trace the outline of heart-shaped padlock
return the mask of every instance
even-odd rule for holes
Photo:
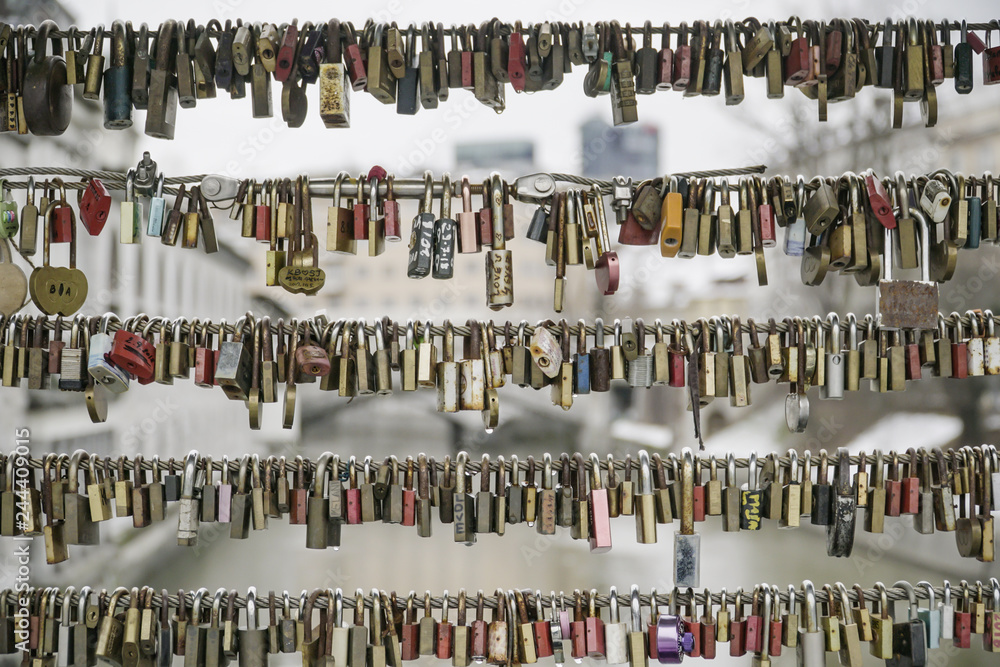
[[[69,316],[75,313],[81,308],[87,297],[88,285],[85,274],[76,267],[76,239],[75,216],[73,220],[70,247],[69,267],[53,267],[49,265],[50,253],[50,244],[49,227],[51,216],[58,202],[51,202],[44,213],[45,228],[43,235],[44,240],[43,265],[33,270],[28,282],[29,292],[34,303],[44,314]]]

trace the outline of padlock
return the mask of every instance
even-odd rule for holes
[[[125,198],[120,204],[120,244],[134,244],[141,242],[141,205],[136,201],[134,188],[135,170],[129,169],[126,176]]]
[[[44,212],[48,219],[49,229],[49,238],[52,243],[69,243],[74,240],[76,219],[75,212],[66,199],[64,183],[59,177],[52,180],[52,188],[58,187],[60,192],[58,200],[53,196]]]
[[[929,224],[922,211],[914,208],[910,212],[917,222],[921,237],[921,281],[900,281],[892,279],[893,264],[892,255],[893,242],[891,230],[886,229],[884,246],[885,258],[883,264],[884,276],[878,286],[878,307],[877,311],[881,326],[891,329],[934,329],[937,324],[938,302],[938,285],[930,279],[930,239]]]
[[[108,331],[111,315],[105,315],[101,321],[101,327],[97,333],[91,336],[87,366],[89,375],[97,382],[113,393],[119,394],[129,390],[129,372],[118,364],[112,357],[115,346],[115,342]],[[115,335],[115,340],[121,332],[126,336],[133,335],[120,329]]]
[[[115,365],[142,380],[153,378],[156,353],[154,345],[141,335],[127,327],[122,327],[115,332],[112,346],[108,352],[108,358]]]

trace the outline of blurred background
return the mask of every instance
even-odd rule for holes
[[[507,110],[499,117],[460,89],[436,110],[401,117],[362,93],[354,96],[350,130],[324,130],[312,88],[304,127],[290,131],[281,120],[279,87],[274,119],[252,119],[249,100],[198,100],[197,111],[179,110],[174,142],[153,140],[142,133],[143,111],[130,131],[104,131],[101,104],[77,98],[71,128],[61,137],[42,139],[0,134],[4,167],[53,165],[125,171],[148,149],[166,176],[221,173],[241,178],[366,172],[375,163],[402,177],[430,170],[480,178],[498,168],[506,178],[541,171],[644,178],[667,172],[767,164],[767,174],[838,175],[845,170],[920,173],[942,168],[974,173],[995,168],[1000,141],[1000,88],[982,88],[977,57],[975,91],[960,99],[950,81],[939,88],[940,119],[936,128],[924,129],[917,105],[907,105],[903,130],[890,130],[891,98],[886,91],[866,87],[851,103],[830,105],[828,124],[817,123],[815,103],[789,88],[781,101],[766,101],[762,79],[746,79],[746,102],[729,109],[720,98],[684,99],[674,91],[639,97],[639,124],[612,128],[609,99],[584,97],[580,67],[557,90],[528,97],[507,92]],[[34,453],[83,449],[103,455],[182,457],[192,446],[216,459],[244,454],[373,456],[470,453],[540,458],[542,451],[629,454],[644,448],[664,454],[696,445],[683,393],[666,387],[581,396],[567,413],[523,388],[501,389],[501,427],[486,435],[477,414],[441,415],[430,391],[348,402],[301,387],[295,430],[281,430],[280,408],[266,405],[263,430],[251,432],[242,403],[181,383],[171,388],[151,384],[112,403],[107,424],[91,425],[79,396],[25,391],[0,393],[2,432],[29,425]],[[104,525],[102,548],[73,548],[65,565],[33,568],[33,585],[129,586],[288,589],[337,587],[410,591],[520,587],[559,590],[671,586],[672,532],[661,525],[659,545],[636,545],[631,518],[613,520],[615,548],[598,557],[564,533],[544,539],[524,525],[508,527],[506,537],[482,536],[474,549],[457,545],[439,523],[431,540],[395,527],[345,528],[340,551],[306,551],[303,530],[276,521],[245,541],[229,541],[226,530],[204,524],[197,549],[176,548],[172,519],[138,532],[117,521]],[[552,269],[544,264],[543,247],[523,240],[532,209],[516,204],[515,306],[497,316],[486,310],[483,257],[458,256],[454,281],[412,283],[405,277],[405,244],[390,245],[382,257],[320,255],[328,282],[317,298],[301,297],[263,286],[264,249],[243,239],[222,211],[214,215],[223,251],[212,257],[154,243],[123,247],[112,233],[80,240],[79,263],[91,281],[86,313],[153,314],[234,320],[250,308],[256,315],[352,317],[464,321],[470,317],[536,321],[551,317]],[[733,2],[607,4],[582,0],[509,0],[500,7],[448,0],[414,6],[397,1],[341,4],[301,2],[289,6],[234,0],[152,2],[0,1],[0,20],[36,24],[47,18],[87,28],[119,18],[156,25],[165,18],[326,21],[332,12],[347,20],[478,22],[500,11],[502,20],[622,21],[721,19],[849,16],[942,18],[942,7],[921,1]],[[702,412],[707,452],[721,455],[799,451],[975,445],[995,441],[999,427],[997,382],[982,377],[957,383],[934,379],[873,400],[865,389],[838,402],[813,400],[807,432],[793,435],[785,429],[782,390],[755,384],[752,407],[738,410],[717,402]],[[757,318],[874,312],[875,289],[859,288],[850,278],[831,274],[819,289],[800,284],[798,259],[768,252],[769,287],[758,288],[751,257],[664,260],[651,248],[619,248],[623,272],[620,293],[605,299],[582,267],[569,270],[566,319],[634,317],[688,320],[724,313]],[[724,533],[716,517],[702,525],[702,584],[713,589],[814,581],[872,586],[875,581],[989,579],[997,568],[959,558],[951,533],[917,537],[905,518],[887,519],[883,536],[859,532],[853,559],[836,560],[825,557],[825,531],[808,526],[798,530]],[[941,286],[941,311],[1000,307],[994,286],[1000,263],[997,247],[987,245],[963,255],[955,279]],[[949,4],[949,18],[988,21],[997,4],[981,0]],[[954,665],[980,663],[979,647],[948,659]],[[15,570],[8,559],[3,582],[8,586]],[[313,202],[319,221],[328,202]],[[402,203],[405,221],[416,207]]]

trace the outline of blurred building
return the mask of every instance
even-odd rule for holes
[[[580,152],[582,175],[592,178],[609,179],[617,175],[628,175],[637,180],[652,178],[660,174],[659,163],[659,128],[655,125],[644,123],[629,124],[623,127],[613,127],[602,120],[603,116],[593,118],[583,123],[580,135],[581,141]]]

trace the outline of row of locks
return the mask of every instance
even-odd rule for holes
[[[345,398],[429,390],[441,412],[479,411],[488,432],[497,426],[502,385],[549,389],[553,405],[568,410],[576,397],[620,384],[684,388],[699,442],[701,410],[715,400],[746,408],[752,384],[786,383],[785,424],[795,433],[807,426],[812,386],[822,399],[840,399],[869,380],[872,392],[902,391],[910,380],[1000,375],[1000,342],[990,310],[938,313],[938,284],[954,275],[959,251],[998,241],[997,190],[991,174],[846,172],[838,177],[760,177],[763,167],[671,175],[639,182],[542,173],[506,180],[494,172],[483,184],[446,175],[398,179],[377,166],[356,176],[237,179],[221,176],[166,178],[148,154],[127,174],[36,168],[0,171],[0,177],[30,176],[0,183],[0,380],[3,386],[82,392],[92,421],[106,421],[109,396],[149,383],[221,387],[227,398],[247,404],[250,428],[260,428],[264,404],[282,401],[283,427],[292,428],[298,385],[311,383]],[[24,587],[0,593],[0,654],[21,652],[25,665],[53,667],[61,648],[72,665],[169,666],[176,655],[187,667],[262,666],[271,654],[299,652],[306,667],[395,667],[428,654],[464,667],[473,662],[507,665],[589,658],[636,667],[717,655],[717,641],[762,665],[793,647],[800,665],[819,667],[832,651],[844,666],[861,667],[863,642],[888,664],[924,667],[943,638],[967,649],[977,633],[987,651],[1000,651],[1000,581],[951,584],[801,585],[701,592],[700,525],[720,520],[724,532],[825,525],[828,556],[851,556],[860,512],[864,532],[883,533],[887,518],[906,517],[917,533],[953,532],[960,556],[992,563],[1000,465],[994,446],[899,451],[733,454],[658,453],[629,456],[490,457],[353,457],[212,459],[194,449],[182,460],[53,452],[33,458],[16,449],[1,465],[0,535],[21,540],[42,536],[48,564],[67,560],[70,545],[98,545],[101,523],[118,516],[139,530],[177,517],[176,543],[194,547],[204,523],[242,540],[279,518],[305,527],[308,549],[339,548],[344,526],[388,522],[430,538],[435,521],[465,546],[523,524],[546,536],[565,529],[597,554],[611,550],[611,518],[633,516],[637,543],[656,543],[658,527],[675,522],[671,594],[574,591],[571,595],[514,590],[448,596],[314,589],[299,596],[267,594],[267,622],[260,622],[256,591],[157,592],[148,587],[103,591]],[[973,91],[975,54],[981,54],[983,84],[1000,83],[1000,49],[988,41],[998,22],[800,18],[783,21],[719,20],[676,24],[484,22],[470,25],[314,22],[166,21],[154,29],[122,20],[85,30],[0,24],[1,131],[54,137],[69,128],[76,93],[102,102],[106,129],[131,128],[134,109],[146,110],[145,134],[172,140],[178,112],[226,92],[234,99],[250,97],[253,117],[272,117],[272,80],[281,84],[281,117],[292,128],[305,124],[309,84],[319,87],[320,118],[327,127],[349,127],[350,95],[364,90],[405,116],[437,107],[459,88],[498,113],[505,108],[507,83],[516,93],[556,89],[574,66],[585,67],[584,94],[610,97],[615,126],[638,121],[637,96],[666,90],[743,102],[745,77],[764,79],[768,99],[794,88],[817,103],[821,121],[829,103],[852,99],[868,85],[892,91],[892,127],[901,127],[905,102],[919,102],[925,126],[937,123],[937,89],[950,78],[960,95]],[[677,321],[444,323],[318,317],[275,321],[248,313],[237,321],[78,314],[87,299],[87,277],[76,267],[77,213],[88,235],[98,236],[111,217],[112,190],[122,191],[118,239],[129,245],[151,236],[170,246],[219,250],[212,207],[226,209],[242,235],[267,246],[266,284],[313,295],[326,283],[318,251],[377,256],[403,237],[400,200],[418,201],[409,236],[407,277],[450,279],[458,255],[486,252],[486,304],[495,311],[513,305],[514,202],[534,206],[525,236],[545,245],[544,261],[555,268],[553,310],[562,311],[569,265],[593,270],[601,294],[615,294],[621,271],[604,210],[609,197],[620,245],[656,245],[664,258],[754,256],[759,285],[768,283],[763,249],[777,246],[802,260],[802,282],[816,286],[835,270],[878,289],[876,315]],[[325,233],[313,226],[312,197],[331,199]],[[69,267],[50,265],[51,245],[69,245]],[[10,248],[29,263],[41,248],[43,262],[25,277]],[[897,280],[893,272],[920,268],[921,280]],[[12,188],[28,189],[23,207],[8,195]],[[20,313],[29,294],[42,316]],[[65,192],[79,191],[76,209]]]
[[[247,404],[250,428],[261,428],[263,404],[282,402],[283,428],[292,428],[299,385],[315,383],[321,391],[349,398],[432,390],[438,412],[479,411],[488,433],[499,424],[500,388],[508,384],[549,392],[552,404],[569,411],[576,397],[625,385],[636,389],[667,386],[684,389],[698,436],[700,410],[717,399],[734,407],[750,407],[752,385],[788,383],[784,414],[789,431],[804,432],[810,416],[810,389],[817,388],[821,400],[839,400],[867,385],[873,393],[904,391],[907,383],[931,378],[962,379],[1000,375],[1000,341],[991,310],[933,315],[928,329],[882,326],[869,314],[860,322],[849,312],[842,326],[840,316],[741,322],[739,317],[719,316],[689,324],[679,320],[646,324],[642,319],[568,323],[468,321],[463,325],[382,319],[369,326],[365,320],[315,318],[275,322],[248,314],[236,322],[139,316],[121,321],[113,314],[72,319],[19,315],[0,319],[0,386],[84,393],[92,421],[105,422],[109,396],[126,392],[135,386],[188,380],[201,389],[221,388],[228,399]]]
[[[76,667],[97,664],[170,665],[175,655],[187,666],[224,667],[237,658],[241,667],[266,667],[270,655],[299,653],[306,667],[393,667],[428,656],[462,667],[473,664],[520,665],[551,657],[557,665],[588,658],[618,665],[680,664],[684,657],[713,659],[728,647],[730,657],[752,655],[756,665],[768,665],[787,648],[796,653],[800,665],[826,665],[826,653],[837,653],[841,666],[862,667],[862,643],[868,643],[869,654],[891,665],[926,665],[929,649],[948,639],[954,648],[971,648],[974,635],[980,635],[984,651],[1000,652],[1000,582],[994,577],[987,582],[961,582],[961,588],[897,581],[889,589],[880,581],[867,590],[857,583],[849,590],[841,581],[818,588],[809,580],[783,591],[776,585],[760,584],[733,592],[675,588],[667,594],[642,594],[635,584],[625,596],[612,586],[606,596],[595,589],[543,596],[540,590],[521,589],[433,594],[398,596],[395,591],[357,589],[353,597],[339,588],[260,594],[252,585],[243,596],[236,590],[156,591],[150,587],[94,591],[89,586],[25,590],[11,613],[12,589],[0,591],[0,653],[16,652],[15,624],[31,626],[25,644],[37,653],[39,665],[53,665],[61,653]]]
[[[582,266],[593,272],[599,293],[612,296],[618,289],[621,272],[619,256],[611,243],[604,207],[609,194],[621,246],[657,245],[664,259],[715,255],[726,258],[754,255],[759,285],[767,283],[764,249],[777,247],[781,228],[783,254],[801,258],[801,280],[814,287],[835,271],[852,276],[860,286],[878,286],[878,313],[883,326],[932,329],[937,310],[937,284],[953,278],[960,252],[998,241],[997,184],[989,171],[979,176],[941,170],[925,175],[878,177],[873,170],[846,173],[837,178],[727,177],[670,176],[638,182],[617,176],[612,182],[557,191],[557,177],[543,172],[507,181],[495,173],[482,183],[425,173],[423,179],[398,179],[377,166],[355,178],[343,171],[334,178],[236,179],[212,175],[189,187],[182,177],[171,206],[165,198],[164,175],[147,156],[117,184],[126,194],[120,205],[120,243],[133,244],[156,237],[163,245],[219,251],[211,207],[221,201],[243,236],[267,246],[265,284],[313,296],[325,285],[326,274],[320,266],[319,247],[338,255],[356,255],[364,243],[370,256],[378,256],[404,237],[400,200],[417,199],[418,209],[409,229],[406,277],[452,279],[458,255],[485,253],[487,305],[495,311],[514,304],[513,256],[506,243],[515,237],[515,200],[533,207],[524,237],[545,245],[544,261],[555,268],[554,311],[563,311],[568,266]],[[97,176],[68,184],[58,177],[36,183],[29,175],[24,206],[5,196],[0,206],[0,274],[5,278],[0,313],[9,314],[23,305],[26,291],[42,313],[72,315],[87,299],[87,277],[75,267],[78,214],[67,198],[67,185],[78,190],[79,221],[90,236],[101,234],[110,216],[112,198],[107,185]],[[12,261],[6,239],[17,239],[16,248],[25,259],[36,255],[41,235],[44,262],[27,279]],[[314,232],[312,197],[330,197],[325,231]],[[50,267],[50,245],[70,244],[70,267]],[[921,281],[894,279],[895,271],[919,269]]]
[[[868,85],[893,91],[893,127],[901,127],[904,102],[919,102],[926,127],[937,122],[937,87],[952,78],[956,92],[967,94],[974,89],[974,54],[981,54],[984,85],[1000,83],[1000,46],[990,48],[965,21],[940,23],[913,17],[878,24],[859,19],[761,21],[752,16],[738,23],[733,20],[635,26],[611,22],[511,24],[492,19],[477,25],[411,24],[407,27],[369,21],[359,30],[349,21],[270,23],[165,21],[154,30],[120,20],[85,31],[59,28],[52,20],[35,27],[0,25],[0,55],[5,56],[6,131],[44,135],[61,135],[71,122],[74,88],[80,88],[85,99],[104,101],[104,127],[121,130],[133,125],[133,109],[146,110],[145,133],[155,138],[174,139],[178,106],[187,109],[227,91],[234,100],[250,96],[253,118],[273,117],[272,80],[281,85],[281,117],[289,127],[301,127],[308,116],[307,85],[318,85],[319,115],[326,127],[350,127],[350,91],[363,92],[409,116],[447,101],[451,90],[469,90],[477,101],[499,113],[504,110],[507,84],[517,93],[556,89],[575,66],[588,68],[582,86],[587,97],[610,96],[615,126],[638,121],[637,96],[673,89],[686,97],[723,95],[728,106],[743,102],[745,77],[765,79],[767,99],[781,98],[788,87],[818,102],[819,120],[827,120],[827,104],[852,99]],[[989,34],[1000,27],[996,20],[972,26]]]
[[[612,547],[610,519],[634,515],[636,542],[657,543],[657,525],[680,523],[674,538],[674,573],[677,586],[700,586],[700,540],[694,525],[719,516],[724,532],[759,531],[767,521],[788,529],[807,523],[826,527],[828,556],[850,557],[854,543],[857,511],[863,511],[865,532],[882,534],[887,517],[909,516],[916,533],[954,532],[960,555],[987,563],[995,561],[993,516],[1000,491],[1000,462],[992,445],[944,453],[941,448],[867,453],[852,458],[843,447],[831,458],[824,449],[815,458],[790,450],[786,456],[694,456],[690,450],[664,458],[641,449],[636,459],[562,454],[556,462],[548,452],[540,460],[483,456],[478,466],[463,452],[438,464],[431,456],[388,457],[382,462],[323,453],[316,461],[247,455],[239,461],[215,461],[192,450],[182,464],[121,456],[115,461],[78,450],[71,455],[48,454],[43,460],[11,455],[5,459],[6,490],[0,493],[0,536],[43,536],[49,564],[68,559],[67,545],[98,545],[101,523],[128,517],[136,529],[166,520],[169,503],[178,503],[177,544],[190,547],[198,544],[200,524],[228,524],[231,539],[247,539],[252,531],[266,530],[270,518],[306,526],[307,549],[340,548],[343,526],[382,523],[414,528],[420,537],[431,538],[435,517],[453,533],[455,542],[473,546],[479,536],[504,536],[508,527],[525,525],[541,535],[556,535],[558,528],[569,528],[572,539],[588,541],[591,553],[607,553]],[[14,476],[23,469],[27,481],[14,485]],[[747,470],[745,484],[738,479],[737,465]],[[43,471],[39,489],[35,469]],[[478,492],[471,477],[479,474]]]

